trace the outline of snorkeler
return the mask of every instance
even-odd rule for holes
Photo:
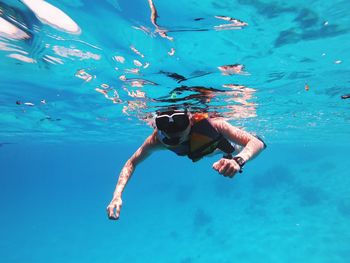
[[[237,172],[241,172],[245,163],[253,158],[267,146],[261,139],[233,126],[227,122],[221,119],[209,119],[208,114],[204,113],[196,113],[192,114],[186,110],[166,110],[168,111],[158,112],[155,118],[155,128],[153,132],[144,142],[125,164],[121,171],[113,196],[112,200],[107,208],[107,212],[109,219],[115,220],[119,218],[122,202],[122,193],[134,170],[139,163],[151,154],[155,150],[165,148],[170,150],[181,156],[186,156],[195,162],[207,155],[217,152],[221,152],[223,156],[220,160],[214,163],[212,167],[221,174],[226,177],[232,178]],[[236,153],[239,144],[242,147],[240,151]]]

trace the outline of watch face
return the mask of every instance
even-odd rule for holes
[[[245,162],[243,158],[241,157],[236,157],[232,158],[242,167],[244,166]]]

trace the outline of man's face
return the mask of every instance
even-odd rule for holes
[[[165,137],[163,141],[165,144],[173,146],[180,144],[188,139],[190,131],[190,119],[186,111],[168,111],[167,112],[159,113],[156,118],[155,121],[157,127],[162,133]]]
[[[164,139],[164,143],[166,143],[168,145],[173,146],[178,145],[188,140],[189,139],[189,135],[191,128],[189,124],[188,127],[183,131],[175,133],[169,133],[163,132],[166,138]]]

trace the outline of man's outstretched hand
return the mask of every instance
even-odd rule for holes
[[[240,171],[241,167],[239,165],[235,160],[222,158],[223,159],[221,159],[213,164],[213,169],[217,171],[224,176],[227,177],[227,176],[231,178],[239,171]]]
[[[118,198],[113,198],[109,205],[108,204],[107,210],[107,214],[109,219],[113,220],[117,220],[119,218],[120,212],[122,205],[122,201],[121,197],[116,197]]]

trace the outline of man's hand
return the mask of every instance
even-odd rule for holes
[[[213,169],[214,169],[226,177],[228,176],[228,177],[232,178],[241,168],[237,162],[235,160],[222,158],[223,159],[221,159],[213,164]]]
[[[122,201],[121,197],[116,197],[118,198],[113,198],[109,205],[108,204],[107,210],[107,214],[109,218],[109,219],[113,220],[117,220],[119,218],[121,206],[122,206]]]

